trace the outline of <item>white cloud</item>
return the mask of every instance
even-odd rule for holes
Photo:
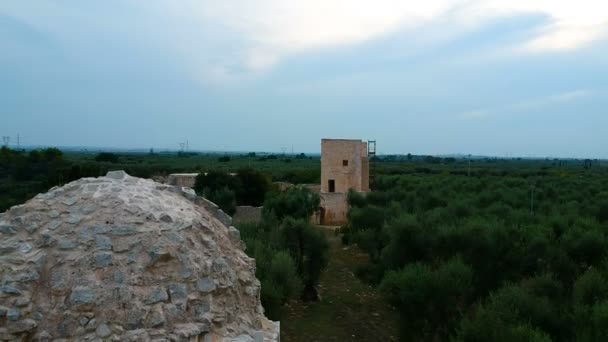
[[[581,0],[577,1],[565,0],[538,0],[522,1],[516,0],[512,1],[498,0],[478,0],[482,11],[487,16],[535,13],[547,16],[548,20],[547,24],[534,33],[534,37],[522,46],[523,50],[529,52],[544,52],[576,49],[583,47],[596,40],[604,38],[608,35],[608,1],[602,0]]]
[[[608,35],[608,0],[434,0],[416,1],[394,0],[315,0],[299,1],[277,0],[224,0],[222,1],[192,1],[189,13],[197,16],[203,25],[208,21],[219,23],[240,35],[244,42],[241,64],[249,71],[266,70],[287,56],[305,50],[361,43],[398,30],[415,30],[426,25],[441,25],[443,19],[464,28],[477,27],[495,18],[518,15],[535,14],[546,16],[546,24],[530,34],[532,39],[522,42],[517,48],[526,53],[535,53],[575,49],[583,47]]]
[[[151,19],[150,26],[159,31],[156,38],[164,41],[198,68],[210,68],[202,74],[212,74],[218,77],[257,72],[267,70],[289,56],[313,49],[359,44],[396,31],[414,31],[423,27],[446,26],[445,30],[453,30],[477,28],[496,18],[529,14],[537,14],[546,17],[546,24],[531,33],[531,38],[514,47],[524,53],[540,53],[577,49],[608,36],[608,0],[414,0],[221,0],[143,1],[125,0],[131,10],[136,9],[137,13],[121,14],[123,18],[152,15],[163,20],[157,27]],[[7,13],[37,26],[70,36],[90,29],[116,34],[129,27],[127,21],[113,28],[108,18],[97,18],[94,13],[80,13],[80,20],[74,20],[79,13],[68,6],[52,1],[41,1],[35,5],[28,5],[19,0],[6,0],[0,6],[0,13]],[[82,23],[82,27],[64,27],[68,24]],[[79,5],[81,10],[87,6]]]

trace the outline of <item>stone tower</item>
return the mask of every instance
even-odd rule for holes
[[[321,210],[319,214],[319,224],[328,225],[342,225],[347,223],[348,206],[347,203],[347,194],[350,189],[359,192],[369,192],[369,162],[367,142],[359,140],[339,139],[322,139],[321,145]]]
[[[369,191],[369,161],[368,156],[367,143],[360,140],[332,139],[323,139],[321,149],[322,153],[321,160],[321,192],[326,193],[346,193],[350,189],[360,192],[365,192]]]

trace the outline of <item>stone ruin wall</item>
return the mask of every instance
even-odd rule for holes
[[[198,173],[191,173],[189,174],[170,174],[167,181],[168,184],[171,185],[183,187],[194,188],[196,182],[196,178],[198,175]]]
[[[238,230],[230,226],[232,220],[214,204],[194,194],[191,189],[165,185],[129,176],[122,172],[110,172],[107,177],[81,179],[37,196],[23,205],[14,207],[0,216],[0,341],[7,341],[228,341],[250,342],[279,341],[279,324],[265,319],[260,301],[260,283],[255,277],[255,262],[244,253]]]
[[[322,209],[319,213],[314,215],[313,222],[317,224],[332,226],[341,226],[348,223],[348,212],[347,193],[321,193],[320,198],[321,202],[320,205]],[[323,214],[323,217],[319,216]]]
[[[251,223],[256,224],[261,222],[262,218],[262,213],[263,207],[243,206],[237,206],[236,211],[232,218],[235,224],[246,223]]]

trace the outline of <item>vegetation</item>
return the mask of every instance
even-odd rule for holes
[[[171,173],[192,172],[207,172],[236,173],[244,169],[255,170],[251,173],[241,173],[248,177],[252,177],[254,181],[246,180],[245,183],[255,185],[245,189],[240,193],[234,193],[234,204],[241,203],[260,205],[264,202],[263,196],[270,181],[289,181],[299,183],[318,183],[320,175],[319,158],[293,159],[293,162],[285,163],[286,158],[263,159],[261,154],[230,155],[228,161],[218,163],[218,155],[211,153],[161,153],[157,152],[129,153],[111,153],[63,152],[57,149],[50,149],[26,151],[3,147],[0,151],[0,213],[14,205],[22,203],[39,193],[44,192],[54,186],[59,185],[84,177],[96,177],[104,175],[111,170],[124,170],[132,176],[147,178],[155,176],[166,176]],[[230,212],[230,196],[223,187],[214,187],[214,193],[208,195],[215,201],[228,204],[223,207]],[[266,181],[254,182],[262,174]],[[256,187],[262,185],[262,190]],[[234,192],[234,188],[227,188]]]
[[[72,170],[66,161],[62,152],[56,149],[35,150],[28,153],[12,150],[6,147],[0,148],[0,213],[16,204],[20,204],[39,193],[45,191],[52,186],[63,183],[65,179],[70,179],[74,176]]]
[[[275,192],[271,194],[264,204],[264,213],[266,216],[270,215],[274,215],[280,220],[290,217],[304,220],[308,220],[319,207],[320,203],[320,199],[318,194],[311,193],[308,189],[298,186],[290,188],[283,192]]]
[[[249,168],[240,168],[233,174],[215,170],[203,173],[202,171],[197,177],[194,188],[199,194],[209,199],[217,204],[226,212],[232,215],[235,211],[235,205],[243,205],[262,206],[267,192],[271,191],[271,183],[269,179],[260,172]]]
[[[247,247],[246,252],[256,259],[256,274],[262,285],[261,301],[266,311],[267,316],[273,319],[280,319],[283,305],[290,299],[317,300],[317,293],[315,287],[318,283],[322,272],[328,262],[328,243],[324,234],[317,228],[311,225],[309,219],[313,211],[318,207],[319,199],[317,195],[304,188],[294,188],[286,192],[271,194],[264,204],[264,212],[262,222],[258,224],[243,224],[238,227]],[[292,205],[299,203],[301,206]]]
[[[302,301],[290,301],[282,308],[281,321],[281,340],[292,342],[327,341],[335,342],[354,341],[397,341],[398,337],[399,316],[397,312],[387,303],[381,297],[376,288],[372,287],[356,278],[354,272],[357,267],[366,263],[368,258],[360,249],[353,246],[344,247],[340,241],[340,236],[329,229],[322,229],[329,243],[329,259],[328,264],[320,279],[318,287],[322,300],[313,303]]]
[[[401,315],[401,340],[510,341],[599,341],[608,338],[605,322],[608,304],[608,230],[606,217],[608,193],[608,173],[606,169],[587,165],[574,167],[514,168],[510,165],[475,168],[470,172],[460,173],[458,164],[446,172],[444,164],[437,166],[414,166],[403,168],[401,173],[391,168],[390,175],[378,176],[377,191],[366,196],[350,192],[349,225],[343,228],[345,243],[355,243],[369,254],[370,262],[357,270],[357,274],[378,288]]]
[[[171,154],[158,152],[134,154],[63,153],[56,149],[20,151],[2,147],[0,151],[0,212],[54,186],[87,176],[100,176],[111,170],[121,169],[137,177],[165,176],[177,172],[206,172],[197,182],[197,189],[232,214],[236,204],[265,205],[261,224],[239,226],[248,254],[257,260],[257,276],[262,282],[262,301],[269,317],[283,319],[282,328],[292,341],[299,337],[330,340],[390,340],[398,326],[403,340],[504,341],[600,341],[608,339],[608,166],[605,161],[589,160],[462,159],[421,156],[383,156],[377,163],[376,191],[366,195],[349,193],[349,223],[336,237],[310,225],[308,220],[320,200],[302,187],[294,187],[283,193],[273,192],[270,181],[287,181],[295,183],[319,183],[319,157],[266,155],[258,153],[224,155],[188,153]],[[319,288],[324,301],[313,304],[300,300],[316,297]],[[398,313],[400,324],[396,323],[393,313]],[[352,270],[361,281],[352,279]],[[348,246],[338,246],[339,239]]]
[[[113,153],[103,152],[101,153],[99,153],[94,159],[95,161],[100,162],[118,163],[119,161],[119,156]]]

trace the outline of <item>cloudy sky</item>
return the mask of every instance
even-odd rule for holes
[[[191,149],[279,151],[318,152],[323,137],[377,139],[380,153],[450,154],[456,153],[504,156],[595,157],[608,158],[608,1],[604,0],[296,0],[108,0],[104,1],[52,0],[1,0],[0,5],[0,135],[21,136],[22,143],[32,145],[178,148],[178,143],[188,139]]]

